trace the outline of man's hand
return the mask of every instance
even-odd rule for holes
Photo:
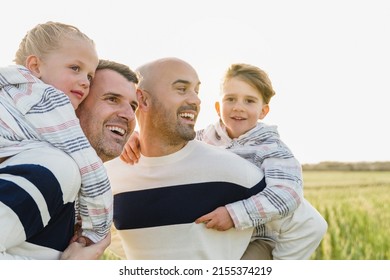
[[[206,227],[220,231],[224,231],[234,227],[234,223],[227,210],[226,207],[222,206],[223,207],[219,207],[213,211],[205,215],[204,215],[196,220],[195,223],[199,224],[200,223],[204,223]]]
[[[95,260],[100,259],[104,252],[111,242],[111,234],[109,233],[104,239],[97,243],[92,245],[88,246],[83,238],[79,238],[77,242],[71,243],[66,249],[61,256],[60,260]]]

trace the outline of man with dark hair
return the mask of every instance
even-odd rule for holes
[[[0,164],[0,259],[98,259],[110,243],[110,235],[98,243],[88,246],[81,240],[69,244],[74,234],[76,197],[80,189],[81,177],[77,164],[71,157],[58,149],[48,145],[47,147],[27,150],[9,158]],[[76,113],[80,120],[80,124],[89,141],[103,162],[118,156],[135,126],[135,117],[134,112],[138,105],[136,95],[137,76],[127,66],[110,61],[101,60],[88,96],[79,107]]]

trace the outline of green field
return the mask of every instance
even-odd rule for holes
[[[304,171],[305,196],[318,210],[328,222],[328,231],[316,252],[311,257],[315,260],[390,260],[390,171]],[[113,255],[107,252],[103,258],[107,259],[116,259]]]
[[[328,222],[328,231],[320,246],[311,259],[357,260],[390,260],[390,172],[384,171],[344,171],[304,171],[305,197],[315,206]]]

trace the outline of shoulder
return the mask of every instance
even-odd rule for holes
[[[211,158],[211,156],[216,156],[221,157],[225,159],[231,159],[240,158],[240,157],[230,151],[229,151],[223,146],[217,146],[206,143],[202,141],[194,140],[196,141],[190,141],[191,146],[193,147],[194,151],[201,152],[202,152],[201,156],[207,159]],[[246,160],[241,159],[244,161]]]
[[[131,165],[124,162],[118,157],[104,163],[104,166],[106,169],[107,174],[109,178],[113,194],[120,192],[121,187],[125,186],[126,187],[134,182],[134,181],[130,174],[133,174],[134,170],[139,168],[140,163],[136,163],[135,165]],[[136,173],[139,175],[141,173]],[[131,182],[128,181],[131,180]]]
[[[253,164],[234,153],[229,151],[222,147],[215,146],[198,141],[193,141],[192,145],[195,147],[191,157],[193,161],[203,165],[203,169],[209,168],[210,172],[225,174],[227,177],[231,175],[236,178],[240,177],[241,178],[245,177],[245,175],[256,178],[256,177],[261,178],[263,177],[262,171]],[[244,176],[237,176],[237,174],[241,174]]]
[[[80,189],[81,181],[81,177],[79,169],[75,161],[70,156],[58,149],[50,147],[43,148],[38,148],[24,151],[10,158],[1,164],[0,167],[8,168],[8,169],[12,168],[14,173],[19,176],[30,176],[29,173],[37,179],[35,183],[36,187],[41,188],[49,188],[56,189],[62,192],[65,200],[72,201]]]
[[[62,106],[68,102],[70,102],[67,96],[61,91],[45,83],[36,77],[25,67],[18,65],[0,69],[2,78],[0,82],[0,85],[5,85],[10,86],[7,90],[7,96],[12,100],[12,104],[25,116],[33,107],[53,107]]]

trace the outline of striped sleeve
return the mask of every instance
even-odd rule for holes
[[[265,175],[266,187],[263,191],[245,200],[238,201],[227,205],[226,206],[234,222],[236,228],[243,229],[250,227],[256,227],[261,224],[287,216],[295,210],[300,204],[303,197],[302,174],[301,167],[298,161],[294,158],[283,159],[279,158],[270,158],[263,161],[262,168]]]
[[[63,93],[58,91],[53,88],[48,88],[44,93],[42,100],[30,109],[25,118],[34,125],[42,138],[56,147],[64,151],[68,154],[75,160],[79,167],[81,176],[81,186],[79,199],[80,213],[82,220],[83,230],[83,234],[96,243],[106,236],[111,226],[112,216],[112,194],[108,178],[102,162],[88,141],[81,128],[73,108],[68,99]]]

